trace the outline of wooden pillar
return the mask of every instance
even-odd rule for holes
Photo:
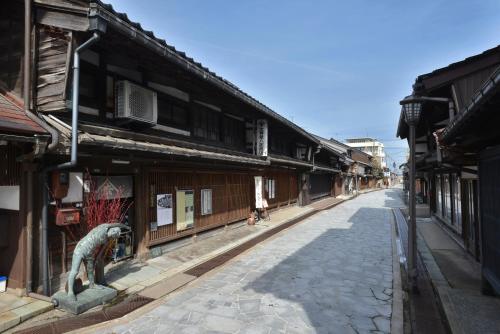
[[[150,197],[148,191],[148,170],[140,166],[134,176],[134,184],[135,192],[134,196],[135,218],[135,223],[134,230],[135,228],[136,252],[139,258],[147,257],[149,236],[149,223],[147,220],[147,211],[149,207],[149,199]]]

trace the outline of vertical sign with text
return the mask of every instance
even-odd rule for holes
[[[260,156],[268,156],[268,124],[267,120],[263,119],[258,119],[257,122],[256,137],[257,135],[257,155]]]
[[[254,177],[255,181],[255,207],[258,208],[263,208],[263,194],[262,189],[263,183],[263,177],[261,176],[256,176]]]

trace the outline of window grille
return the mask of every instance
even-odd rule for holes
[[[212,189],[202,189],[201,192],[201,215],[207,215],[212,214]]]

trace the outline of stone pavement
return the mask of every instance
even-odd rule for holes
[[[118,319],[100,327],[89,329],[93,332],[106,333],[374,333],[390,333],[391,326],[393,283],[392,214],[388,206],[394,205],[394,197],[387,196],[393,189],[366,194],[315,215],[260,244],[179,291],[166,297],[157,307],[138,316]]]
[[[433,218],[421,218],[416,220],[419,236],[417,241],[419,253],[428,273],[435,291],[437,292],[443,312],[452,333],[459,334],[500,333],[500,298],[481,295],[481,283],[480,264],[470,257],[463,248],[452,239],[450,232],[446,232]]]
[[[31,298],[32,297],[21,297],[9,292],[0,293],[0,333],[30,318],[47,311],[53,309],[53,305],[48,302]]]
[[[236,246],[237,245],[281,224],[289,220],[309,212],[313,210],[312,207],[304,207],[292,206],[272,212],[270,221],[262,221],[252,226],[244,224],[226,230],[220,229],[216,234],[209,237],[205,237],[201,234],[195,241],[191,238],[185,239],[183,244],[179,247],[174,249],[167,249],[163,255],[155,257],[144,262],[136,261],[132,263],[128,263],[120,269],[109,272],[106,276],[108,283],[113,287],[120,291],[124,291],[129,294],[138,292],[164,279],[172,276],[209,259]],[[329,198],[322,201],[327,203],[335,201],[335,198]]]
[[[201,234],[196,239],[188,238],[175,242],[168,243],[165,247],[159,248],[154,252],[157,256],[146,261],[131,260],[121,262],[106,274],[106,278],[109,284],[123,294],[127,295],[146,292],[149,297],[160,298],[167,293],[180,287],[188,282],[188,280],[178,280],[179,276],[186,270],[206,261],[282,224],[316,210],[330,207],[343,201],[349,197],[340,199],[338,198],[328,197],[315,202],[310,206],[301,207],[293,206],[282,208],[271,213],[271,220],[260,221],[256,225],[250,226],[245,223],[238,223],[230,225],[227,229],[223,228]],[[10,331],[15,331],[32,327],[68,317],[66,313],[56,309],[38,316],[38,311],[31,314],[34,318],[15,327]],[[9,318],[5,317],[5,324],[10,327],[19,324],[19,319],[9,312]],[[166,283],[169,288],[155,289],[160,282]],[[156,293],[161,290],[161,294],[150,296],[151,292]],[[0,329],[3,325],[3,321],[0,317]]]

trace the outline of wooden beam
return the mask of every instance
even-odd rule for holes
[[[77,31],[87,31],[89,27],[89,20],[87,16],[56,11],[40,8],[36,8],[36,23],[60,28],[65,29]]]

